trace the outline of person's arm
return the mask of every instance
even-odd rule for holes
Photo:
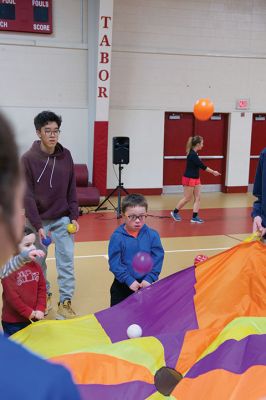
[[[60,365],[53,365],[54,369],[51,369],[51,373],[49,381],[46,381],[47,393],[47,397],[43,397],[48,400],[81,400],[77,386],[73,382],[70,372],[64,367]]]
[[[260,216],[256,216],[253,221],[252,233],[259,232],[259,236],[264,236],[266,233],[266,229],[262,224],[262,218]]]
[[[0,279],[4,279],[5,278],[20,268],[26,263],[32,260],[35,260],[36,257],[43,257],[45,253],[41,250],[35,249],[33,250],[24,250],[19,254],[11,258],[0,270]]]
[[[164,249],[163,249],[159,235],[156,231],[153,231],[153,236],[151,248],[151,255],[154,263],[151,272],[150,272],[142,279],[145,281],[152,283],[158,280],[159,276],[161,272],[164,258]]]
[[[255,177],[253,189],[253,195],[258,199],[254,201],[253,205],[253,209],[251,215],[253,219],[253,232],[255,232],[259,231],[261,236],[264,236],[266,233],[266,229],[262,224],[262,193],[263,171],[263,161],[264,157],[263,156],[264,152],[263,151],[260,155]]]
[[[255,202],[254,200],[251,216],[254,218],[258,216],[261,218],[262,210],[261,211],[261,206],[262,202],[261,201],[261,197],[259,196]]]
[[[17,278],[17,274],[12,274],[7,278],[3,279],[2,282],[3,290],[5,298],[9,305],[11,307],[18,313],[22,316],[27,319],[31,319],[32,315],[33,309],[26,305],[22,299],[21,298],[17,290],[17,284],[16,282]]]
[[[37,232],[42,228],[42,223],[34,196],[34,179],[31,172],[28,159],[24,156],[23,156],[21,160],[23,165],[25,174],[26,182],[26,191],[24,200],[25,212],[26,216]]]
[[[222,175],[219,172],[208,167],[201,161],[196,152],[195,152],[191,154],[191,157],[194,164],[201,169],[204,170],[209,173],[214,174],[212,175],[217,176]]]
[[[258,216],[261,217],[262,213],[262,192],[263,172],[263,153],[261,153],[257,167],[256,172],[253,189],[253,194],[257,199],[254,203],[253,205],[252,216],[254,218]]]
[[[221,173],[215,170],[210,169],[212,168],[207,167],[205,170],[205,171],[214,175],[214,176],[218,176],[222,174]]]
[[[10,275],[11,274],[15,271],[22,267],[25,263],[30,261],[30,257],[29,259],[28,254],[30,252],[24,251],[19,254],[13,257],[4,265],[0,271],[0,278],[3,279]]]
[[[120,283],[124,283],[129,287],[131,286],[136,279],[132,276],[129,273],[126,265],[122,263],[121,257],[122,253],[122,244],[120,239],[118,235],[117,234],[113,234],[110,239],[108,250],[109,262],[109,270],[113,273],[115,277]]]
[[[76,182],[74,166],[73,160],[71,155],[69,151],[70,162],[71,166],[71,170],[69,180],[68,193],[68,197],[67,199],[69,207],[70,214],[69,217],[72,223],[76,224],[77,221],[79,216],[78,204],[77,199],[76,186]],[[77,228],[78,230],[78,226],[76,226]]]

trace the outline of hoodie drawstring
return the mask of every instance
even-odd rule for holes
[[[38,179],[37,178],[37,183],[39,183],[41,179],[41,178],[45,171],[49,161],[50,157],[48,156],[46,163]],[[52,188],[52,179],[55,166],[55,163],[56,157],[54,157],[52,171],[51,170],[50,183],[50,188]]]
[[[50,188],[52,188],[52,179],[55,166],[56,157],[54,157],[52,170],[50,178]]]

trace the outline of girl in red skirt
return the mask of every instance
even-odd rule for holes
[[[180,209],[184,208],[184,205],[191,201],[192,197],[194,197],[193,214],[191,220],[192,223],[201,223],[205,222],[198,216],[200,201],[201,184],[199,176],[199,170],[201,169],[207,171],[215,176],[222,175],[217,171],[213,170],[205,165],[203,163],[198,156],[198,151],[202,149],[204,144],[202,136],[194,136],[189,138],[186,146],[187,160],[186,169],[184,174],[182,178],[182,184],[184,188],[184,196],[179,202],[176,207],[171,213],[172,218],[176,221],[181,221],[181,217],[179,214]]]

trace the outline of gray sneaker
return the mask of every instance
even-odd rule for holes
[[[204,223],[204,220],[203,220],[197,216],[198,217],[192,218],[190,222],[193,223],[198,223],[199,224]]]
[[[172,217],[176,222],[177,220],[177,222],[182,220],[181,215],[180,217],[179,213],[176,213],[172,211],[171,213],[170,213]]]

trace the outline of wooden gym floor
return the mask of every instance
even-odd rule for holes
[[[242,194],[202,193],[200,216],[207,222],[203,224],[190,224],[192,204],[190,204],[181,212],[182,222],[176,222],[169,218],[170,212],[181,197],[181,194],[175,195],[147,196],[149,207],[147,224],[156,229],[160,234],[165,251],[165,258],[161,278],[193,264],[194,257],[198,254],[213,255],[237,244],[252,232],[251,207],[255,198],[249,193]],[[96,212],[92,211],[79,217],[80,231],[76,236],[75,255],[76,291],[73,300],[73,307],[80,316],[109,307],[109,289],[114,276],[109,272],[107,255],[108,241],[111,234],[118,225],[122,223],[121,219],[116,219],[116,214],[111,205],[107,203],[109,210]],[[53,250],[51,246],[48,256],[48,275],[54,290],[54,304],[56,310],[57,293],[56,274]],[[47,317],[51,318],[55,317],[52,310]],[[116,205],[116,197],[111,202]]]
[[[205,224],[194,224],[190,223],[192,203],[181,211],[182,221],[177,223],[170,218],[170,212],[181,197],[182,194],[154,196],[147,196],[149,207],[147,224],[159,231],[165,251],[165,258],[161,278],[165,277],[177,271],[192,265],[195,255],[202,254],[211,256],[237,244],[252,232],[252,220],[250,215],[254,197],[249,193],[241,194],[204,193],[203,192],[199,216],[205,220]],[[79,220],[80,226],[80,232],[76,234],[75,255],[76,289],[73,301],[73,307],[78,315],[85,315],[109,307],[109,290],[113,277],[108,268],[107,250],[109,237],[114,230],[123,221],[116,218],[116,214],[110,203],[106,203],[108,210],[95,212],[91,208],[89,213],[81,216]],[[53,300],[54,309],[49,314],[47,318],[54,319],[58,297],[53,244],[49,249],[47,262],[48,266],[48,275],[54,295]],[[117,199],[113,198],[111,203],[116,204]]]

